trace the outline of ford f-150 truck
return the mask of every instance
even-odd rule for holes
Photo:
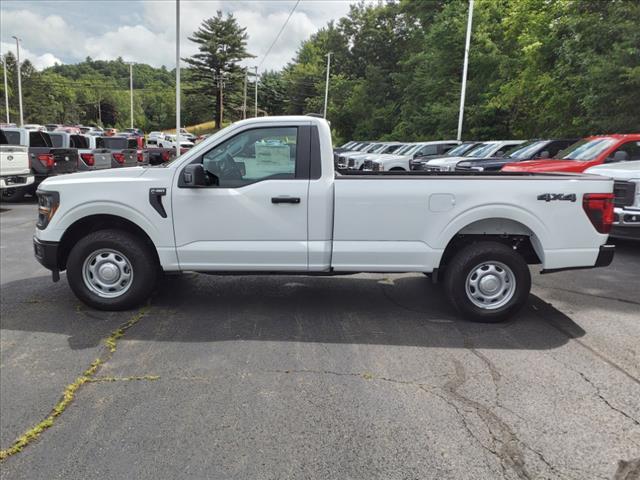
[[[173,161],[160,166],[113,169],[49,178],[38,190],[39,210],[34,239],[35,257],[59,279],[59,272],[66,269],[69,286],[82,301],[98,309],[128,309],[144,301],[152,292],[159,272],[280,273],[311,275],[327,275],[360,272],[424,272],[443,284],[448,298],[468,320],[497,321],[510,316],[527,302],[531,282],[528,264],[540,264],[544,272],[609,265],[615,248],[606,244],[613,217],[613,181],[596,175],[447,173],[395,172],[335,174],[328,122],[314,117],[288,116],[245,119],[221,130]]]
[[[74,134],[58,131],[48,132],[54,147],[65,148],[72,148],[77,149],[78,155],[78,169],[82,171],[110,168],[112,160],[111,151],[105,148],[100,149],[96,147],[96,137],[82,134]]]
[[[571,172],[575,173],[584,172],[587,168],[606,163],[613,163],[621,161],[627,161],[640,160],[640,133],[633,134],[620,134],[589,137],[578,142],[562,153],[562,157],[555,159],[522,161],[505,165],[501,170],[508,172]]]

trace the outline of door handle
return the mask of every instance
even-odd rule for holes
[[[302,200],[298,197],[292,197],[281,196],[277,197],[272,197],[270,201],[274,204],[284,204],[282,203],[299,204]]]

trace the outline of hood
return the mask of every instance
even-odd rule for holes
[[[45,190],[59,186],[80,183],[94,183],[123,181],[136,179],[145,173],[149,167],[134,166],[136,167],[115,168],[74,173],[50,177],[41,183],[40,188]]]
[[[524,161],[509,163],[503,167],[502,171],[521,172],[581,172],[591,164],[591,162],[587,162],[570,160],[530,160],[528,161]]]
[[[433,159],[427,159],[425,163],[430,166],[440,166],[445,165],[456,164],[461,161],[470,159],[468,157],[459,156],[457,157],[444,157]]]
[[[618,180],[626,180],[640,178],[640,161],[630,161],[628,162],[622,162],[610,164],[604,164],[591,167],[585,170],[585,173],[588,173],[606,176]]]
[[[388,154],[384,154],[375,160],[378,161],[390,161],[405,160],[413,158],[409,155],[402,155]]]

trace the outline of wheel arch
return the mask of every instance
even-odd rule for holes
[[[99,230],[110,229],[116,229],[126,231],[135,235],[143,240],[150,248],[158,264],[161,264],[156,246],[152,239],[146,231],[134,222],[121,216],[110,214],[94,214],[78,219],[66,229],[59,242],[58,255],[57,261],[60,270],[65,270],[68,257],[73,247],[80,239],[88,234]]]

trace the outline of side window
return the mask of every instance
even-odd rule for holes
[[[569,146],[569,142],[558,141],[554,141],[549,143],[543,150],[548,152],[548,158],[556,158],[556,155],[562,150]]]
[[[130,149],[136,149],[138,148],[138,144],[137,140],[133,138],[129,138],[127,141],[127,148]]]
[[[438,153],[446,153],[459,145],[457,144],[442,144],[444,145],[440,145],[440,152]]]
[[[38,131],[31,131],[29,133],[30,147],[51,147],[53,146],[49,135],[45,133]]]
[[[619,147],[609,156],[613,158],[613,161],[625,161],[640,160],[640,141],[632,141],[623,144]]]
[[[436,145],[424,145],[419,151],[419,155],[424,155],[422,156],[430,155],[434,155],[438,153],[438,146]]]
[[[103,137],[97,137],[95,141],[96,145],[96,148],[106,148],[105,145],[105,143]]]
[[[63,136],[61,135],[50,135],[51,140],[53,145],[53,147],[59,148],[62,147],[63,143]]]
[[[296,156],[298,141],[298,129],[294,127],[278,127],[276,128],[262,128],[245,131],[222,143],[203,155],[202,162],[205,170],[213,179],[213,184],[229,188],[238,187],[263,180],[276,179],[295,179]]]

